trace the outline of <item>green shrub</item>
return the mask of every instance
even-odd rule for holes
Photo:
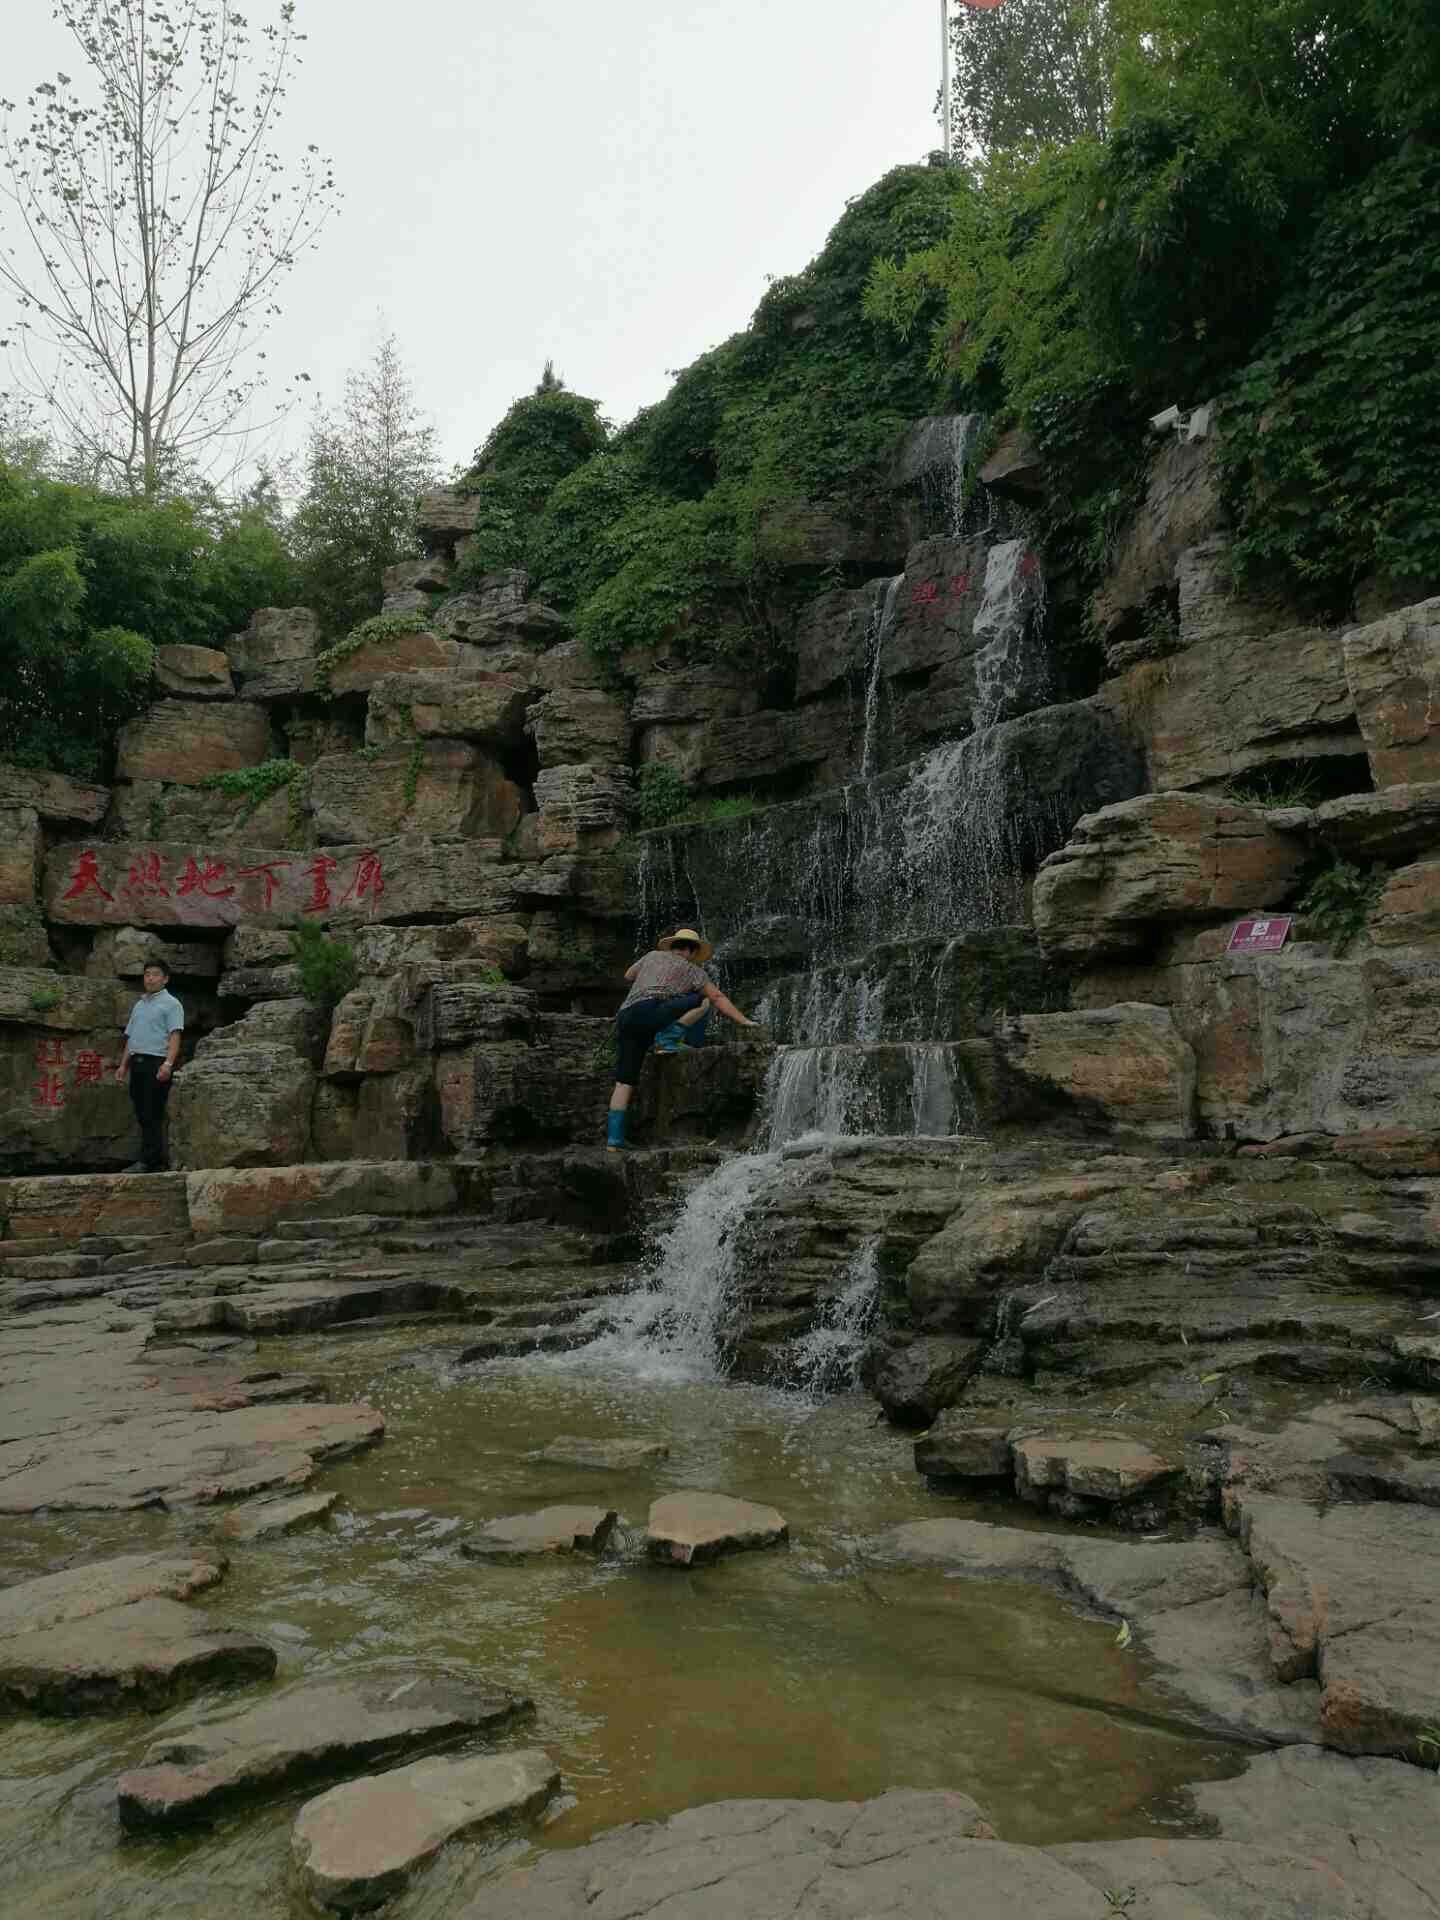
[[[358,976],[358,967],[353,948],[348,941],[331,937],[313,923],[305,923],[291,930],[288,936],[291,956],[299,970],[301,995],[313,1005],[326,1010],[333,1010],[355,986]]]
[[[658,761],[648,761],[641,767],[637,781],[637,811],[642,827],[646,830],[660,828],[672,823],[690,805],[690,794],[682,778],[672,765]]]
[[[1314,924],[1339,954],[1362,933],[1390,878],[1389,870],[1381,864],[1372,865],[1368,870],[1336,858],[1332,863],[1314,876],[1298,904],[1298,913]]]
[[[46,987],[34,990],[30,997],[30,1005],[37,1014],[43,1015],[61,1004],[64,998],[64,990],[58,987]]]
[[[266,760],[253,767],[204,775],[198,783],[201,788],[218,791],[230,798],[242,800],[243,804],[234,821],[235,826],[243,825],[271,795],[280,790],[308,786],[310,768],[288,758]],[[156,830],[152,806],[152,832]]]

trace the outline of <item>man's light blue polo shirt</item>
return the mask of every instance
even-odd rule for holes
[[[132,1053],[162,1057],[166,1054],[169,1035],[184,1028],[184,1013],[180,1002],[165,988],[153,994],[147,994],[137,1001],[130,1015],[125,1031],[126,1040]]]

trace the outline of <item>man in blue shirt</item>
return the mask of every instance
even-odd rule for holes
[[[154,959],[143,968],[144,995],[133,1006],[125,1031],[125,1046],[115,1075],[122,1083],[128,1078],[131,1098],[141,1130],[141,1157],[127,1172],[162,1172],[167,1170],[164,1128],[165,1111],[182,1040],[184,1015],[180,1002],[168,990],[169,968]]]

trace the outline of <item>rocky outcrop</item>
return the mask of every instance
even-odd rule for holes
[[[484,1523],[462,1545],[462,1551],[470,1558],[485,1560],[522,1560],[537,1556],[583,1552],[602,1553],[620,1517],[615,1510],[578,1506],[556,1506],[533,1513],[503,1517]]]
[[[121,780],[162,780],[173,784],[194,785],[210,775],[238,771],[258,764],[268,758],[269,722],[263,706],[233,701],[202,704],[170,698],[158,703],[120,729],[116,770]]]
[[[1181,555],[1213,536],[1220,526],[1220,500],[1213,460],[1214,442],[1206,438],[1186,441],[1173,439],[1152,463],[1145,500],[1120,542],[1101,591],[1095,597],[1094,614],[1103,634],[1118,637],[1151,606],[1176,590]]]
[[[1377,787],[1424,782],[1440,777],[1440,733],[1435,724],[1436,699],[1440,689],[1440,601],[1431,599],[1345,634],[1344,653],[1347,678]]]
[[[1218,920],[1275,906],[1290,896],[1309,849],[1288,819],[1256,809],[1177,793],[1152,795],[1105,808],[1078,821],[1069,844],[1045,861],[1035,882],[1035,920],[1045,953],[1093,962],[1102,955],[1146,953],[1165,929],[1191,921]]]
[[[1181,1139],[1193,1134],[1196,1075],[1195,1056],[1168,1009],[1133,1003],[1086,1012],[1027,1015],[997,1022],[991,1039],[962,1042],[958,1049],[969,1065],[982,1113],[996,1125],[1053,1124],[1067,1120],[1087,1130],[1132,1132],[1160,1139]]]
[[[155,649],[155,678],[162,691],[172,697],[208,700],[232,698],[235,691],[227,656],[218,650],[190,645],[166,645]]]

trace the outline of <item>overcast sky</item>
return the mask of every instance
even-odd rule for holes
[[[596,396],[617,423],[662,395],[673,372],[747,323],[769,275],[798,271],[818,250],[847,201],[895,164],[920,159],[935,145],[940,15],[934,0],[568,0],[298,0],[308,44],[280,141],[314,141],[333,156],[345,201],[318,249],[290,278],[271,362],[307,370],[328,399],[336,396],[346,370],[368,359],[383,324],[392,326],[448,462],[463,460],[518,394],[532,389],[548,357],[571,388]],[[50,0],[4,0],[3,90],[12,97],[62,64],[79,77],[73,49],[50,19]],[[252,25],[274,17],[279,0],[250,0]]]

